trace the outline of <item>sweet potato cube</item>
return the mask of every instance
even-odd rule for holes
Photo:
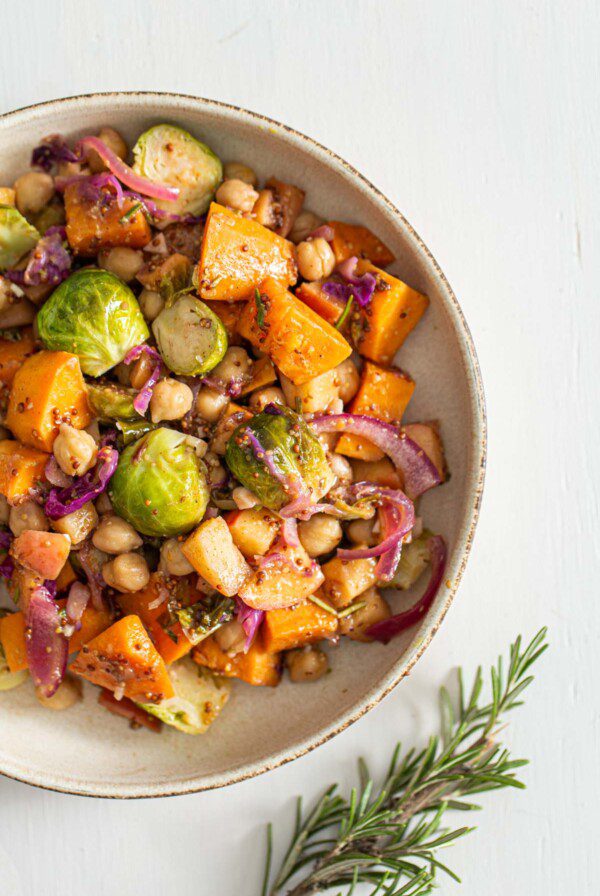
[[[25,359],[35,352],[35,343],[31,330],[28,329],[23,331],[19,339],[14,340],[4,339],[0,339],[0,382],[6,386],[11,386],[16,373]]]
[[[278,684],[281,676],[281,662],[278,654],[266,650],[259,633],[247,653],[241,653],[231,657],[220,648],[212,636],[205,639],[193,649],[192,656],[196,663],[224,676],[237,678],[255,686],[268,686],[273,687]]]
[[[258,300],[255,295],[247,304],[237,330],[257,348],[267,353],[277,368],[295,384],[299,385],[337,366],[351,354],[351,347],[341,334],[310,308],[298,299],[281,284],[272,279],[267,279],[260,286]]]
[[[402,428],[408,437],[419,445],[432,462],[438,471],[442,482],[446,481],[447,475],[447,469],[444,451],[442,441],[439,432],[438,424],[435,422],[408,424]]]
[[[235,344],[236,340],[240,343],[237,332],[238,323],[245,305],[243,301],[230,303],[222,301],[209,301],[205,303],[220,319],[226,330],[228,338],[230,344]]]
[[[319,565],[309,557],[303,547],[286,547],[278,550],[259,567],[239,590],[239,596],[250,606],[256,609],[270,610],[290,606],[306,598],[317,590],[323,582],[323,574]]]
[[[362,321],[356,347],[361,355],[375,362],[386,364],[392,363],[396,352],[420,320],[429,304],[429,299],[398,279],[376,267],[368,261],[359,261],[356,267],[357,275],[370,271],[377,277],[378,285],[368,306],[363,310]]]
[[[87,394],[78,358],[73,354],[62,351],[42,351],[29,356],[16,372],[10,393],[6,424],[18,440],[31,447],[50,452],[62,422],[66,422],[78,429],[84,428],[93,420],[87,401]]]
[[[333,229],[334,237],[331,243],[337,264],[355,255],[360,259],[367,259],[383,268],[394,262],[395,257],[384,243],[367,228],[359,225],[354,225],[336,221],[331,221],[328,225]]]
[[[225,518],[234,543],[246,558],[265,555],[268,551],[279,532],[280,523],[277,517],[266,508],[262,507],[256,507],[248,509],[233,511],[227,514]]]
[[[324,598],[338,609],[348,606],[360,595],[375,584],[376,580],[375,569],[377,562],[377,558],[370,558],[350,560],[344,560],[336,557],[323,565],[322,570],[325,579],[322,590]]]
[[[64,565],[56,580],[57,592],[65,591],[77,578],[77,577],[69,560],[67,560]]]
[[[276,652],[292,649],[314,643],[325,638],[332,638],[336,635],[338,627],[338,620],[336,616],[318,606],[310,600],[305,600],[291,607],[272,610],[266,612],[263,624],[263,637],[266,650],[270,652]]]
[[[216,203],[212,203],[206,221],[201,253],[197,271],[198,292],[202,299],[233,301],[247,299],[266,277],[271,277],[286,286],[296,283],[297,275],[293,244],[262,225]]]
[[[304,282],[298,286],[295,292],[297,298],[298,298],[333,326],[337,324],[345,308],[345,302],[341,299],[330,295],[323,290],[322,286],[325,281],[321,280]],[[349,328],[350,318],[348,317],[342,326],[341,332],[345,332]]]
[[[38,481],[43,481],[45,469],[49,454],[27,446],[13,440],[0,440],[0,494],[4,495],[10,503],[14,502],[17,498],[27,494],[30,488],[34,487]]]
[[[194,568],[205,581],[225,596],[233,596],[239,592],[244,583],[251,576],[251,570],[242,554],[233,542],[232,536],[225,520],[221,517],[203,521],[182,545],[182,552]]]
[[[403,415],[415,389],[415,383],[410,377],[398,368],[393,367],[387,368],[381,367],[369,361],[364,362],[359,389],[348,408],[351,413],[374,417],[385,422],[399,426]],[[344,434],[339,440],[336,449],[338,453],[368,461],[376,461],[384,458],[384,452],[364,438],[350,434]]]
[[[102,202],[85,193],[85,183],[76,182],[67,186],[64,192],[66,219],[66,230],[68,242],[75,253],[82,256],[95,256],[99,250],[122,246],[141,248],[151,241],[151,230],[142,209],[128,215],[138,203],[133,198],[125,197],[120,207],[115,195],[109,190],[103,191]]]
[[[10,549],[10,554],[18,563],[37,574],[44,579],[57,579],[70,553],[71,542],[69,538],[62,534],[35,530],[26,530],[13,540]]]
[[[164,662],[156,650],[139,617],[130,615],[120,619],[99,635],[83,646],[71,667],[73,671],[95,684],[111,691],[120,691],[125,696],[137,702],[156,703],[174,696],[174,691]]]

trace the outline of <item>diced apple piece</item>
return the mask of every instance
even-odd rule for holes
[[[439,432],[438,425],[436,422],[408,424],[403,428],[409,438],[419,445],[432,462],[438,471],[442,482],[446,481],[447,470],[443,446]]]
[[[266,554],[277,536],[281,524],[272,512],[263,507],[255,507],[255,508],[233,511],[225,517],[234,543],[245,557],[262,556]]]
[[[281,387],[284,393],[287,404],[296,410],[297,402],[300,402],[300,412],[304,414],[324,412],[332,401],[339,397],[339,374],[336,367],[319,375],[300,385],[296,385],[284,375],[280,374]]]
[[[19,563],[37,574],[44,579],[56,580],[69,556],[71,544],[70,540],[66,535],[35,530],[26,530],[13,540],[10,550],[11,556]]]
[[[377,558],[370,558],[350,560],[345,560],[335,557],[322,566],[322,570],[325,580],[323,587],[324,598],[338,609],[348,606],[360,595],[375,584],[376,580],[375,569],[377,562]]]
[[[355,481],[368,481],[386,487],[397,489],[403,486],[402,478],[389,458],[385,457],[380,460],[374,461],[366,461],[358,459],[350,459]]]
[[[194,568],[205,581],[225,596],[235,596],[250,576],[252,572],[242,554],[233,542],[231,533],[224,518],[219,517],[203,521],[182,545],[182,552]]]
[[[373,587],[362,593],[358,599],[359,602],[364,602],[365,606],[344,617],[339,620],[339,629],[340,633],[358,641],[367,642],[374,640],[366,632],[373,625],[390,617],[391,611],[387,602],[377,589]]]
[[[319,564],[312,560],[302,547],[287,547],[273,553],[271,558],[267,557],[263,564],[239,590],[239,596],[251,607],[256,609],[271,610],[291,606],[313,594],[323,583],[324,578]]]

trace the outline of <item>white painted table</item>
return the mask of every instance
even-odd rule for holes
[[[484,374],[490,420],[489,470],[480,529],[461,591],[439,634],[411,677],[367,717],[311,755],[261,778],[218,792],[158,801],[104,802],[43,792],[0,779],[0,896],[64,896],[68,894],[138,896],[255,896],[261,871],[264,824],[271,818],[288,827],[292,797],[303,790],[310,799],[333,779],[352,779],[355,757],[362,752],[381,769],[398,734],[420,744],[432,725],[435,689],[455,664],[490,663],[519,630],[528,635],[547,622],[552,645],[523,711],[516,713],[508,737],[518,753],[532,759],[525,793],[505,792],[485,798],[478,830],[444,858],[463,875],[462,893],[472,896],[537,896],[596,893],[600,868],[595,825],[600,779],[600,709],[597,695],[600,567],[599,526],[600,319],[598,230],[600,10],[595,0],[395,0],[199,2],[195,0],[107,0],[103,3],[4,0],[0,7],[2,46],[1,111],[49,98],[100,89],[165,89],[213,97],[261,111],[310,134],[352,162],[392,198],[435,252],[457,293],[475,337]],[[441,893],[457,893],[457,886],[444,879]]]

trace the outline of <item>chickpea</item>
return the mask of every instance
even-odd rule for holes
[[[317,680],[323,676],[328,671],[329,667],[328,661],[326,655],[318,648],[309,646],[305,648],[292,650],[286,653],[285,660],[291,680],[297,683],[303,683]]]
[[[297,248],[298,270],[303,279],[312,281],[327,277],[331,274],[335,266],[335,256],[328,242],[320,236],[315,239],[301,242]]]
[[[138,300],[142,313],[147,321],[153,322],[163,309],[165,304],[159,292],[144,288],[140,294]]]
[[[108,513],[112,513],[113,510],[111,501],[106,491],[105,490],[98,498],[95,503],[95,507],[98,514],[102,515]]]
[[[346,533],[348,537],[353,543],[370,547],[376,543],[377,539],[374,533],[374,529],[375,519],[358,519],[349,523],[346,529]]]
[[[54,694],[50,697],[46,697],[36,688],[36,696],[41,705],[49,709],[57,711],[68,709],[81,699],[82,695],[82,685],[81,680],[68,674],[63,680]]]
[[[223,359],[211,372],[211,376],[217,379],[227,383],[233,380],[238,380],[249,379],[251,375],[252,361],[245,349],[238,346],[231,346],[227,351]]]
[[[126,554],[142,546],[142,538],[132,525],[112,512],[103,515],[92,538],[93,545],[100,550],[108,554]]]
[[[207,464],[207,478],[210,489],[221,487],[226,479],[227,475],[225,468],[219,462]]]
[[[365,606],[348,615],[342,617],[339,621],[339,629],[340,633],[349,637],[354,640],[366,642],[373,640],[366,632],[375,623],[387,619],[391,614],[390,608],[387,602],[376,588],[372,587],[358,596],[357,602],[364,602]]]
[[[209,387],[205,387],[200,390],[197,396],[195,406],[196,412],[205,420],[209,423],[216,423],[225,410],[229,403],[229,397]]]
[[[232,180],[237,180],[242,181],[254,187],[256,186],[258,178],[255,172],[251,168],[240,162],[230,162],[225,164],[224,169],[224,177],[225,181]]]
[[[117,131],[110,127],[104,127],[98,132],[98,137],[120,158],[125,160],[128,153],[128,148],[123,138]],[[86,154],[89,167],[93,173],[99,173],[107,170],[106,166],[99,155],[93,150],[87,150]]]
[[[236,619],[224,624],[217,629],[214,634],[214,638],[221,650],[228,654],[229,656],[233,656],[243,651],[246,639],[246,635],[240,622]]]
[[[14,182],[17,209],[23,214],[39,212],[50,200],[54,194],[54,180],[48,173],[34,171],[24,174]]]
[[[79,544],[85,540],[97,526],[99,518],[93,503],[88,502],[80,508],[52,522],[52,528],[56,531],[68,536],[72,544]]]
[[[353,479],[353,473],[352,468],[348,460],[342,455],[335,453],[331,453],[328,458],[329,464],[339,483],[350,483]]]
[[[125,282],[129,282],[134,279],[136,275],[144,265],[144,259],[141,251],[128,247],[123,246],[101,251],[98,254],[98,263],[99,267],[114,274]]]
[[[20,504],[9,508],[8,522],[10,529],[15,537],[19,536],[22,532],[29,530],[48,531],[50,527],[49,521],[41,507],[32,500],[28,500]]]
[[[154,388],[150,403],[151,418],[154,423],[166,420],[180,420],[191,409],[193,402],[193,393],[190,387],[185,384],[173,379],[165,378],[158,383]]]
[[[121,362],[114,368],[119,384],[127,387],[131,385],[130,375],[131,373],[130,366]]]
[[[161,568],[170,575],[177,576],[184,576],[193,572],[194,568],[189,562],[182,552],[181,545],[176,537],[165,539],[160,549],[161,561]]]
[[[314,558],[332,551],[338,545],[342,538],[342,528],[339,520],[326,514],[317,513],[308,520],[298,523],[298,533],[300,542],[310,557]]]
[[[251,212],[259,196],[256,190],[248,183],[243,180],[234,178],[234,179],[225,180],[218,189],[215,197],[217,202],[232,209],[247,213]]]
[[[104,564],[102,568],[102,574],[105,581],[109,586],[120,592],[135,592],[140,590],[148,584],[150,574],[146,560],[140,554],[127,552],[117,556],[112,560]]]
[[[295,243],[299,243],[305,240],[310,234],[324,223],[323,220],[311,211],[305,210],[300,213],[296,219],[288,238]]]
[[[232,498],[236,505],[240,510],[253,508],[259,504],[257,497],[249,490],[244,487],[238,487],[232,490]]]
[[[16,193],[13,188],[5,187],[0,187],[0,204],[10,206],[15,206],[16,198]]]
[[[5,496],[0,494],[0,524],[4,525],[8,525],[10,512],[11,509]],[[6,438],[4,435],[2,438]]]
[[[62,423],[53,446],[53,453],[59,466],[66,474],[80,476],[87,472],[95,463],[98,449],[94,438],[88,433],[83,430],[76,429],[68,424]]]
[[[133,364],[129,370],[129,383],[134,389],[139,390],[143,388],[150,376],[154,368],[155,363],[147,352],[143,352],[137,360]]]
[[[337,376],[338,394],[343,403],[346,404],[354,398],[358,390],[360,382],[360,376],[355,363],[349,358],[335,368],[335,370]]]
[[[250,409],[255,413],[261,412],[268,403],[273,403],[285,405],[286,401],[282,389],[273,386],[258,390],[252,393],[250,397],[249,404]]]

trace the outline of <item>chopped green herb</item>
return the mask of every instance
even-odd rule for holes
[[[308,597],[309,600],[327,612],[337,616],[337,612],[334,607],[319,598],[313,594]]]
[[[257,323],[260,330],[265,331],[265,319],[266,309],[264,301],[257,287],[255,290],[255,300],[257,312]]]
[[[133,205],[123,214],[119,220],[121,224],[125,223],[135,216],[139,211],[145,209],[142,203],[138,201]]]
[[[349,314],[354,301],[354,296],[350,295],[343,310],[341,314],[335,325],[335,329],[341,329]]]
[[[339,619],[349,616],[366,606],[366,601],[357,601],[357,602],[345,608],[337,613]]]

